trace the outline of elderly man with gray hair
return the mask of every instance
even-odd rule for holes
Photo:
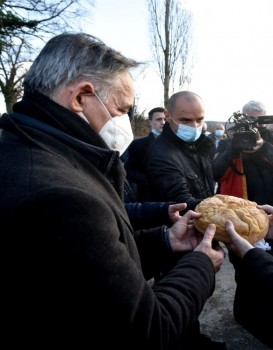
[[[243,114],[247,116],[250,121],[257,121],[257,124],[255,125],[258,129],[260,135],[261,135],[262,139],[272,143],[273,141],[271,133],[269,132],[266,124],[260,123],[258,121],[259,121],[258,117],[262,116],[261,117],[266,115],[266,109],[265,105],[261,102],[257,100],[251,100],[245,104],[242,109]]]
[[[242,109],[243,114],[244,114],[254,119],[255,118],[266,115],[266,110],[265,106],[262,102],[255,100],[251,100],[244,105]],[[263,124],[257,124],[257,126],[261,127],[265,127],[265,125]]]
[[[112,347],[120,350],[135,349],[180,350],[191,326],[196,321],[215,286],[215,274],[224,262],[224,251],[221,246],[211,247],[216,227],[210,227],[203,239],[193,231],[192,219],[199,216],[191,210],[181,217],[178,212],[186,210],[186,204],[177,204],[171,214],[172,223],[135,231],[125,209],[123,199],[125,172],[120,156],[132,141],[133,135],[129,118],[133,111],[135,92],[131,71],[139,66],[138,62],[109,47],[98,38],[84,33],[63,33],[50,39],[32,64],[24,80],[24,97],[13,106],[13,113],[3,115],[0,119],[0,179],[1,185],[0,206],[2,259],[4,263],[1,289],[5,305],[0,312],[5,322],[3,331],[11,347],[51,348],[52,344],[63,349],[105,348]],[[200,335],[202,346],[196,348],[225,349],[225,343],[217,343]],[[159,282],[152,285],[148,281],[163,270],[168,272]]]

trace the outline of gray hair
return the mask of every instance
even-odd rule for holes
[[[249,116],[251,116],[251,114],[253,111],[258,112],[262,112],[262,114],[266,114],[266,109],[264,105],[264,104],[259,101],[253,100],[251,100],[243,106],[242,111],[245,114]]]
[[[26,75],[24,81],[24,92],[27,93],[37,91],[51,98],[58,93],[59,89],[65,86],[69,86],[79,79],[83,78],[92,83],[98,93],[106,100],[115,84],[120,73],[133,68],[138,67],[141,63],[124,56],[119,52],[109,47],[98,38],[85,33],[64,33],[51,38],[34,61]]]

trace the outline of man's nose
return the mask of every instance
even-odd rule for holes
[[[193,121],[191,121],[188,125],[192,127],[197,128],[199,125],[197,122]]]

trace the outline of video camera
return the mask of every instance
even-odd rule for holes
[[[246,114],[238,112],[234,112],[232,116],[228,120],[226,125],[233,125],[229,127],[225,126],[227,131],[233,130],[232,144],[235,148],[243,150],[251,149],[256,146],[256,135],[258,131],[257,124],[261,125],[262,124],[273,124],[273,116],[261,116],[255,117],[247,116]]]

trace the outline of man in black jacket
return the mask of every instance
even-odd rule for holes
[[[187,208],[194,210],[197,204],[203,199],[214,195],[214,183],[211,165],[210,151],[214,149],[214,145],[212,141],[202,133],[202,129],[205,113],[205,109],[202,99],[195,93],[188,91],[181,91],[171,96],[167,104],[166,121],[162,133],[153,143],[148,150],[145,162],[145,169],[146,175],[151,191],[151,200],[162,201],[174,201],[178,203],[183,202],[187,203]]]
[[[150,193],[149,186],[146,179],[145,175],[144,164],[145,157],[148,149],[155,139],[161,134],[163,127],[165,123],[165,108],[161,107],[156,107],[149,111],[148,116],[151,127],[150,133],[145,137],[138,138],[132,141],[127,150],[127,159],[124,164],[127,175],[127,179],[130,184],[135,192],[136,199],[140,202],[150,201]]]
[[[187,203],[187,209],[194,210],[196,206],[201,200],[214,195],[214,183],[211,166],[211,152],[215,147],[212,141],[202,133],[205,111],[204,104],[199,95],[189,91],[181,91],[171,96],[167,104],[166,121],[162,132],[149,148],[145,160],[145,167],[146,175],[151,191],[151,200],[158,201],[168,201],[183,202]],[[199,324],[198,319],[193,326],[191,335],[188,339],[188,347],[194,337],[198,338]],[[163,270],[161,276],[165,274]]]
[[[3,115],[0,120],[0,208],[3,268],[1,293],[4,305],[0,311],[5,322],[2,331],[11,347],[39,348],[44,347],[76,348],[97,347],[104,349],[110,345],[119,349],[137,349],[176,350],[180,349],[188,330],[198,317],[207,299],[213,292],[215,281],[215,271],[219,270],[224,258],[224,251],[219,247],[211,248],[215,227],[209,227],[203,240],[194,232],[191,220],[199,215],[189,210],[184,217],[178,216],[176,222],[171,227],[161,226],[145,230],[134,231],[124,207],[123,195],[125,172],[120,157],[133,138],[128,114],[134,104],[134,89],[130,70],[138,66],[137,62],[108,47],[98,39],[90,35],[66,33],[51,38],[33,63],[24,80],[24,97],[13,106],[13,113]],[[168,272],[162,281],[152,286],[146,281],[167,265]],[[185,210],[187,204],[181,204],[181,210]]]

